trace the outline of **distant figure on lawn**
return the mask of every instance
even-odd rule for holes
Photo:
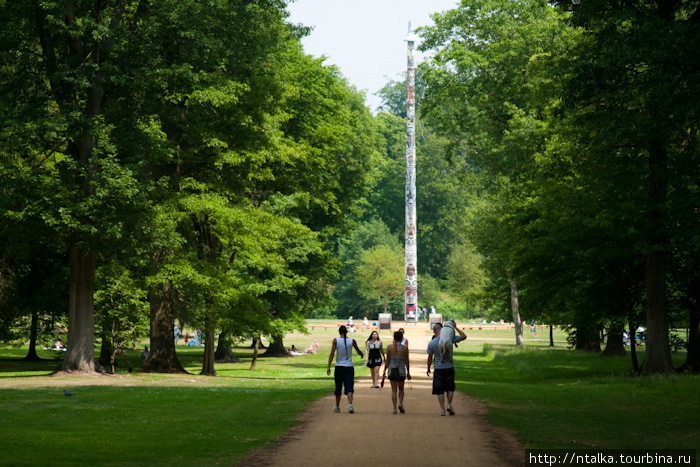
[[[142,363],[146,363],[145,362],[148,358],[150,354],[148,345],[147,344],[141,354],[141,357]]]
[[[337,350],[337,356],[334,374],[336,404],[333,409],[335,413],[341,412],[339,407],[343,385],[345,388],[345,393],[348,399],[348,409],[349,413],[354,413],[353,401],[354,385],[354,369],[352,361],[352,352],[353,346],[362,359],[365,356],[359,348],[356,341],[352,338],[347,337],[348,329],[344,326],[340,326],[339,331],[340,337],[335,338],[332,343],[332,348],[329,357],[327,369],[327,375],[330,375],[333,358]]]

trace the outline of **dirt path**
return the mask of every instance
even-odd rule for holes
[[[426,376],[427,347],[429,337],[424,326],[406,327],[410,350],[412,389],[406,381],[404,403],[406,414],[392,414],[391,391],[388,378],[383,389],[371,389],[371,378],[358,378],[355,384],[354,404],[355,414],[347,412],[347,398],[343,395],[341,402],[341,413],[333,413],[335,401],[333,393],[315,402],[301,418],[302,423],[285,436],[278,445],[258,451],[239,464],[244,467],[282,466],[289,467],[329,467],[355,465],[387,465],[444,467],[467,466],[491,467],[524,465],[524,452],[513,436],[504,430],[489,425],[484,419],[485,408],[479,403],[457,391],[453,400],[454,416],[441,416],[437,397],[431,394],[432,380]],[[382,339],[385,344],[392,341],[383,332]],[[333,383],[329,377],[329,390],[332,391]]]

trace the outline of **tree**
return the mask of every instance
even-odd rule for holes
[[[111,95],[111,84],[123,75],[119,62],[123,33],[128,27],[139,2],[119,2],[88,5],[71,2],[65,4],[3,3],[0,9],[1,23],[0,52],[8,66],[2,68],[2,100],[6,105],[4,113],[14,122],[3,135],[3,146],[22,134],[30,137],[22,147],[27,150],[20,157],[30,159],[41,153],[32,167],[54,178],[56,189],[51,196],[43,197],[41,208],[43,220],[54,229],[57,241],[67,249],[70,263],[68,313],[68,350],[62,365],[63,370],[93,371],[100,368],[93,356],[94,320],[93,287],[99,249],[102,243],[118,235],[117,209],[128,196],[131,174],[121,166],[110,143],[110,127],[103,117],[103,106]],[[24,131],[20,128],[28,122],[33,122]]]
[[[116,355],[122,353],[131,341],[132,346],[146,335],[148,327],[148,318],[146,294],[139,286],[139,282],[131,277],[130,270],[114,261],[97,269],[97,275],[98,281],[95,294],[96,308],[96,330],[102,341],[99,362],[103,367],[110,367],[113,374],[116,364]]]
[[[653,3],[636,2],[621,4],[604,1],[591,2],[573,9],[572,19],[575,25],[587,28],[587,39],[577,51],[576,80],[572,80],[564,101],[578,116],[584,132],[594,122],[602,130],[592,134],[592,139],[602,148],[601,139],[605,138],[611,155],[627,158],[619,161],[622,168],[635,165],[643,168],[644,192],[641,214],[645,227],[647,345],[642,370],[648,372],[665,372],[672,368],[668,335],[668,272],[670,244],[683,236],[681,219],[692,217],[692,210],[685,197],[688,178],[677,171],[678,167],[697,164],[698,104],[692,97],[698,90],[698,81],[690,78],[691,70],[697,69],[698,21],[700,10],[697,5],[662,0]]]
[[[343,265],[339,273],[340,279],[334,286],[334,295],[338,301],[338,316],[349,316],[359,312],[363,315],[376,316],[376,295],[369,297],[360,293],[360,287],[358,272],[363,255],[369,250],[383,246],[395,251],[399,251],[401,247],[397,238],[381,220],[374,219],[362,223],[345,238],[339,240],[338,256]],[[401,264],[405,263],[401,259]]]
[[[402,294],[404,287],[405,272],[404,267],[404,256],[400,250],[384,245],[379,245],[363,252],[356,272],[358,279],[360,293],[366,297],[378,299],[383,305],[383,312],[387,314],[389,300]]]
[[[455,296],[459,297],[461,302],[465,305],[466,316],[469,320],[469,310],[477,301],[479,296],[482,292],[486,279],[484,272],[481,266],[483,260],[472,245],[468,243],[462,243],[453,248],[448,259],[447,266],[447,287]]]

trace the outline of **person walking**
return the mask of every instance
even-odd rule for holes
[[[407,347],[408,349],[409,342],[408,344],[408,340],[404,337],[403,337],[401,343],[403,345]],[[406,336],[405,335],[405,329],[403,328],[399,328],[398,331],[402,333],[402,336]]]
[[[365,359],[366,365],[370,368],[373,382],[372,388],[379,388],[378,379],[379,381],[379,372],[385,356],[383,348],[383,343],[379,338],[378,331],[373,331],[366,342],[365,353]]]
[[[359,348],[356,341],[352,338],[347,337],[348,330],[346,326],[340,326],[339,331],[340,337],[334,338],[331,351],[329,357],[327,369],[327,375],[330,375],[333,358],[337,350],[337,356],[334,374],[335,386],[335,394],[336,404],[333,408],[334,412],[341,412],[339,408],[343,385],[348,399],[348,409],[349,413],[354,413],[353,401],[354,385],[354,367],[352,361],[352,352],[353,346],[362,359],[365,356]]]
[[[406,413],[403,405],[404,393],[404,385],[406,378],[411,379],[408,347],[402,344],[403,339],[403,334],[400,330],[394,333],[394,342],[387,349],[384,373],[385,375],[389,370],[389,379],[391,384],[392,394],[393,414],[397,414],[397,408],[402,413]]]
[[[434,335],[427,348],[428,357],[427,364],[427,375],[430,376],[431,370],[431,366],[434,360],[434,369],[432,394],[438,396],[438,400],[441,408],[441,416],[446,415],[446,410],[451,415],[455,414],[452,405],[452,401],[455,389],[455,375],[454,366],[452,362],[448,360],[443,362],[440,357],[439,345],[440,332],[442,328],[442,323],[436,323],[433,327]],[[455,330],[458,335],[455,335],[452,342],[457,343],[467,338],[466,334],[455,325]],[[445,393],[447,396],[447,405],[445,405]]]

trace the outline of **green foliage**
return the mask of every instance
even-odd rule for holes
[[[682,350],[687,349],[688,346],[686,341],[680,337],[676,334],[670,333],[669,336],[669,341],[672,353],[677,353]]]
[[[484,194],[470,218],[467,238],[483,256],[488,278],[483,289],[486,304],[507,308],[508,281],[518,281],[523,318],[563,322],[594,330],[628,321],[641,323],[644,303],[648,298],[647,316],[651,342],[652,369],[667,369],[667,322],[695,306],[696,262],[696,229],[688,228],[695,197],[697,167],[697,118],[696,81],[689,80],[686,68],[697,61],[698,33],[690,18],[697,17],[698,5],[668,4],[654,6],[638,3],[620,5],[601,0],[581,6],[561,1],[559,9],[539,0],[511,3],[494,0],[483,2],[462,2],[459,7],[436,16],[434,27],[424,28],[422,48],[436,53],[422,68],[427,86],[421,117],[451,142],[446,148],[453,154],[464,153],[490,177],[484,180]],[[674,287],[665,296],[663,291],[668,283]]]
[[[363,252],[358,265],[356,272],[359,289],[359,293],[369,299],[376,299],[382,304],[384,313],[388,312],[389,301],[393,298],[400,296],[404,290],[405,281],[404,256],[401,250],[385,245],[378,245]]]
[[[168,0],[154,3],[128,2],[70,5],[47,3],[35,6],[0,3],[0,120],[7,123],[0,131],[0,173],[3,179],[0,216],[11,223],[0,229],[0,243],[15,247],[0,254],[0,266],[13,274],[2,274],[0,301],[13,300],[24,274],[20,263],[37,259],[38,267],[47,266],[31,242],[96,252],[99,263],[96,298],[97,331],[121,341],[143,335],[147,295],[154,299],[168,283],[175,297],[167,304],[183,322],[224,326],[230,331],[282,332],[299,327],[299,313],[332,307],[331,285],[340,263],[331,254],[333,238],[342,235],[366,192],[370,169],[381,153],[381,137],[361,93],[351,87],[335,68],[304,54],[299,39],[308,29],[286,23],[286,2],[202,2]],[[10,314],[3,306],[3,322],[27,318],[27,309]],[[41,295],[61,308],[68,300]],[[81,313],[91,313],[91,308],[82,304]]]
[[[381,220],[375,219],[360,224],[348,237],[339,241],[338,256],[343,264],[340,274],[340,281],[335,285],[334,295],[338,301],[338,308],[337,315],[345,317],[350,315],[363,316],[374,319],[380,311],[377,300],[377,294],[372,294],[368,297],[360,292],[361,288],[358,271],[362,264],[362,259],[368,251],[379,248],[388,253],[393,252],[392,258],[397,264],[385,266],[390,267],[397,266],[403,271],[404,260],[398,240]],[[400,283],[403,285],[403,275]]]

